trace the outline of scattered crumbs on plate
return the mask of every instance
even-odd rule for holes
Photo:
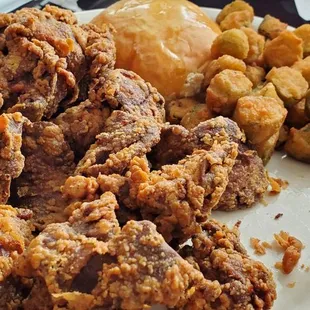
[[[307,266],[305,270],[307,272],[309,272],[310,270],[310,266]]]
[[[268,206],[268,202],[264,199],[261,199],[260,203],[261,202],[266,208]],[[310,212],[310,211],[309,210],[309,212]]]
[[[263,245],[263,244],[259,243],[261,242],[260,239],[256,238],[252,238],[254,237],[250,238],[250,243],[251,247],[255,250],[254,253],[258,255],[265,255],[266,253],[266,249]]]
[[[305,267],[305,265],[303,263],[301,266],[301,269],[304,269]]]
[[[269,243],[265,241],[263,242],[262,243],[263,247],[266,249],[272,249],[272,245]]]
[[[275,268],[279,270],[282,270],[282,262],[276,262],[274,265]]]
[[[287,284],[287,287],[290,288],[294,288],[296,284],[296,282],[291,282]]]
[[[283,216],[283,213],[279,213],[273,218],[276,220],[277,220]]]
[[[268,180],[270,184],[271,188],[270,193],[272,195],[279,194],[282,190],[283,189],[285,190],[288,186],[289,185],[288,181],[280,179],[281,178],[275,178],[268,176]]]
[[[241,220],[238,220],[235,224],[234,226],[238,228],[239,228],[242,222]]]

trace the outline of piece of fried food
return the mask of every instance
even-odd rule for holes
[[[166,120],[172,124],[179,124],[182,119],[186,113],[190,112],[199,102],[192,98],[181,98],[183,99],[179,99],[171,101],[166,104]]]
[[[218,114],[225,116],[231,116],[236,106],[238,99],[247,95],[251,92],[253,84],[242,72],[227,69],[217,74],[211,81],[210,85],[207,89],[206,96],[206,103],[210,110]]]
[[[258,155],[266,161],[268,160],[268,156],[265,155],[272,153],[275,147],[278,137],[274,140],[274,145],[270,145],[270,141],[266,144],[269,139],[276,134],[278,134],[283,124],[287,114],[287,110],[274,99],[270,97],[256,96],[247,96],[239,99],[234,113],[233,118],[242,130],[244,130],[248,140],[258,152]],[[263,143],[264,147],[260,147]]]
[[[32,221],[37,229],[41,230],[49,223],[64,221],[66,218],[63,212],[65,205],[60,189],[69,175],[73,174],[75,168],[74,159],[74,155],[70,148],[69,144],[65,141],[64,136],[60,128],[55,124],[48,122],[37,122],[35,123],[25,123],[24,128],[22,150],[25,157],[25,167],[20,177],[16,180],[16,184],[18,199],[16,199],[16,206],[27,208],[33,211],[34,215]]]
[[[112,109],[119,109],[130,114],[147,117],[152,117],[159,123],[163,123],[165,118],[165,112],[164,107],[165,103],[164,99],[150,83],[144,81],[143,79],[133,72],[122,69],[118,69],[114,70],[110,70],[99,78],[94,80],[93,84],[90,86],[89,99],[93,102],[99,102],[97,103],[107,102]]]
[[[127,170],[132,159],[136,156],[142,156],[151,151],[151,148],[159,142],[160,136],[160,126],[153,118],[126,113],[122,111],[114,111],[108,119],[106,123],[105,130],[97,136],[96,141],[87,152],[78,164],[75,173],[84,175],[97,177],[100,173],[105,174],[111,174],[115,173],[124,174]]]
[[[84,156],[86,152],[89,148],[91,144],[95,143],[95,138],[98,134],[102,132],[106,121],[110,114],[110,109],[107,107],[103,107],[101,104],[93,103],[87,100],[78,105],[67,109],[57,117],[53,122],[60,127],[66,139],[69,143],[71,148],[79,158],[80,157]]]
[[[220,279],[221,287],[221,291],[216,300],[210,304],[205,298],[203,293],[197,289],[184,308],[186,310],[215,309],[221,309],[225,310],[232,309],[271,309],[277,296],[276,291],[276,286],[271,271],[263,264],[250,258],[243,247],[240,242],[239,232],[236,226],[230,231],[225,225],[213,220],[210,220],[203,224],[203,232],[197,235],[192,238],[193,246],[185,246],[180,252],[181,256],[187,259],[192,265],[203,273],[206,279],[211,280]]]
[[[55,113],[60,103],[65,106],[76,100],[79,93],[79,83],[87,73],[92,77],[97,73],[113,67],[115,62],[115,49],[110,27],[99,29],[93,25],[78,27],[76,19],[72,13],[55,7],[49,7],[44,11],[26,8],[11,14],[2,14],[0,22],[3,35],[1,47],[2,63],[0,74],[0,91],[4,100],[3,108],[11,112],[19,111],[32,121],[38,121],[44,117],[48,119]],[[88,64],[90,68],[88,73]]]
[[[194,151],[193,154],[181,160],[178,164],[162,166],[161,170],[150,171],[147,160],[136,157],[131,163],[129,176],[129,181],[131,205],[126,205],[130,208],[139,208],[143,218],[154,222],[157,226],[158,231],[162,234],[167,242],[176,239],[180,242],[184,242],[191,236],[200,231],[199,221],[206,219],[212,209],[218,202],[226,188],[228,180],[228,176],[234,164],[237,153],[237,144],[225,141],[221,144],[215,142],[209,151],[201,150]]]
[[[219,24],[230,14],[234,12],[246,11],[249,12],[254,18],[254,10],[247,2],[240,0],[236,0],[226,5],[221,11],[218,15],[216,19],[216,22]]]
[[[217,37],[213,42],[211,49],[211,56],[215,59],[221,56],[225,55],[229,55],[239,59],[243,60],[247,57],[249,50],[249,44],[247,36],[242,30],[238,29],[232,29],[224,32]]]
[[[299,71],[288,67],[283,67],[279,68],[273,68],[266,76],[266,80],[273,83],[276,88],[277,92],[280,97],[284,102],[285,106],[289,107],[291,105],[299,101],[304,98],[309,87],[308,83]]]
[[[220,24],[221,31],[225,31],[231,29],[239,29],[243,27],[250,27],[253,21],[254,17],[253,13],[251,11],[245,10],[241,10],[243,11],[236,11],[229,14],[228,14]]]
[[[207,87],[209,86],[211,81],[217,74],[226,69],[228,69],[238,71],[245,73],[246,69],[246,67],[245,63],[241,60],[237,58],[233,57],[229,55],[224,55],[216,59],[211,61],[206,67],[205,71],[204,86]]]
[[[279,97],[275,87],[273,83],[269,82],[266,82],[266,83],[254,89],[251,95],[256,96],[270,97],[276,100],[282,106],[284,106],[284,104],[280,97]]]
[[[262,65],[263,63],[263,53],[265,45],[265,38],[261,35],[251,28],[242,27],[241,29],[246,35],[248,39],[249,45],[249,51],[247,57],[243,61],[247,64]]]
[[[214,116],[212,112],[205,103],[203,104],[199,103],[191,110],[185,114],[180,123],[183,126],[188,129],[191,129],[195,127],[200,123],[210,119]]]
[[[290,130],[289,137],[285,145],[285,151],[291,156],[297,159],[298,160],[308,163],[310,163],[310,124],[307,124],[307,125],[300,129],[291,128]]]
[[[253,88],[255,88],[261,84],[265,78],[266,73],[264,69],[264,68],[257,66],[252,66],[248,65],[246,66],[246,70],[244,73],[247,78],[252,82],[253,86]]]
[[[303,55],[302,39],[298,38],[293,32],[285,31],[281,33],[276,38],[271,41],[268,41],[265,46],[264,55],[264,60],[267,66],[272,67],[276,67],[291,66],[298,60],[302,59]]]
[[[307,57],[294,63],[292,67],[294,69],[299,71],[307,81],[309,85],[310,83],[310,56]]]
[[[310,123],[310,118],[307,116],[305,111],[306,99],[302,99],[302,100],[293,105],[288,108],[288,114],[286,120],[286,124],[292,127],[299,129]]]
[[[261,160],[257,155],[256,151],[250,150],[244,146],[239,148],[239,152],[234,166],[229,176],[228,184],[224,193],[215,209],[227,211],[231,211],[239,209],[249,208],[262,199],[269,185],[264,167]]]
[[[0,263],[0,283],[3,283],[7,277],[11,274],[15,263],[19,255],[21,255],[30,242],[32,238],[31,227],[27,221],[32,216],[32,212],[30,210],[22,209],[16,209],[10,206],[6,205],[0,205],[0,244],[1,248]]]
[[[264,18],[263,22],[259,25],[258,31],[259,33],[267,38],[272,40],[278,36],[284,31],[285,31],[288,25],[287,24],[282,22],[278,19],[268,14],[264,17]]]
[[[142,309],[157,303],[170,307],[174,307],[181,301],[192,294],[196,285],[200,284],[208,285],[210,295],[212,288],[216,292],[219,286],[218,282],[212,282],[204,279],[201,273],[195,269],[166,244],[162,236],[156,232],[155,225],[147,221],[138,222],[130,221],[120,231],[116,223],[117,232],[111,233],[109,228],[111,221],[107,214],[112,214],[118,206],[115,198],[112,193],[107,192],[101,196],[100,200],[84,204],[80,208],[75,210],[68,223],[56,224],[51,224],[32,241],[27,251],[21,260],[17,272],[22,275],[33,276],[36,280],[43,279],[43,283],[50,297],[44,302],[50,302],[55,306],[65,306],[68,310],[77,308],[83,310],[96,308],[113,309]],[[32,296],[27,300],[36,298]]]
[[[306,24],[302,25],[294,30],[295,36],[296,35],[303,40],[303,56],[306,57],[310,55],[310,24]]]
[[[11,180],[17,178],[21,173],[24,166],[24,157],[21,152],[22,138],[22,131],[24,119],[20,113],[14,113],[12,114],[1,114],[0,117],[0,204],[6,204],[10,196],[10,190]]]

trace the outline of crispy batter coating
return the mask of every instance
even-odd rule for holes
[[[254,10],[247,2],[240,0],[235,0],[225,6],[218,15],[216,19],[216,22],[219,24],[230,14],[234,12],[246,11],[249,12],[254,18]]]
[[[193,154],[178,162],[178,164],[164,166],[159,170],[150,172],[147,160],[136,157],[131,163],[129,177],[129,181],[131,204],[127,206],[134,209],[139,208],[144,219],[150,220],[156,224],[158,230],[169,243],[173,239],[179,240],[180,242],[185,241],[191,236],[200,231],[199,221],[206,219],[212,209],[218,202],[226,188],[228,180],[228,176],[234,164],[237,153],[237,144],[225,141],[222,144],[215,142],[209,151],[201,150],[194,151]]]
[[[280,129],[283,123],[286,116],[287,112],[276,100],[270,97],[256,96],[247,96],[239,99],[233,118],[238,124],[240,128],[244,130],[247,137],[252,144],[257,144],[271,137],[274,133]]]
[[[224,31],[231,29],[239,29],[243,27],[250,27],[253,21],[254,17],[253,13],[250,11],[244,10],[242,11],[236,11],[229,14],[225,17],[223,21],[221,21],[220,26],[221,30]]]
[[[303,161],[307,163],[310,163],[310,123],[300,129],[292,128],[290,130],[289,137],[285,145],[285,151],[291,156],[301,161]]]
[[[21,152],[22,138],[22,131],[24,119],[20,113],[15,113],[11,114],[1,114],[0,117],[0,204],[6,204],[10,196],[10,190],[11,180],[17,178],[21,173],[24,166],[24,157]]]
[[[2,26],[3,36],[1,47],[0,91],[4,100],[4,108],[11,112],[19,111],[33,121],[37,121],[43,118],[50,118],[56,111],[59,105],[66,106],[77,99],[80,87],[79,83],[88,73],[87,66],[90,66],[89,75],[95,78],[94,72],[102,72],[108,68],[113,68],[115,61],[115,47],[109,26],[101,30],[93,25],[77,26],[75,18],[71,12],[48,6],[44,11],[26,8],[9,15],[5,14],[1,15],[0,22]]]
[[[245,73],[246,69],[246,67],[245,63],[241,60],[237,58],[233,57],[229,55],[224,55],[216,59],[211,61],[207,66],[205,72],[204,85],[205,87],[209,86],[211,81],[217,74],[226,69],[228,69],[238,71]]]
[[[19,210],[7,205],[0,205],[0,273],[0,283],[2,283],[12,272],[15,263],[19,255],[21,255],[29,243],[32,238],[31,230],[31,226],[26,221],[32,216],[32,212],[28,210],[22,209]]]
[[[280,68],[273,68],[266,76],[267,81],[272,82],[276,88],[278,94],[284,102],[287,107],[299,101],[304,98],[309,87],[308,83],[299,71],[288,67],[282,67]]]
[[[306,24],[302,25],[294,30],[295,36],[296,35],[303,40],[303,56],[306,57],[310,55],[310,26],[309,24]]]
[[[155,225],[147,221],[138,222],[130,221],[120,230],[116,225],[113,233],[105,224],[112,224],[110,217],[118,206],[113,193],[108,192],[102,195],[99,202],[83,203],[80,208],[75,210],[67,223],[57,224],[51,224],[33,240],[20,262],[21,269],[17,269],[18,274],[32,276],[38,280],[43,279],[42,286],[47,288],[47,294],[51,297],[41,301],[56,306],[62,306],[68,309],[98,309],[143,309],[156,303],[172,307],[185,301],[195,291],[194,287],[199,284],[209,289],[209,294],[216,294],[219,289],[219,282],[205,280],[200,272],[195,269],[166,244],[162,236],[156,232]],[[28,298],[28,303],[35,297]]]
[[[224,32],[217,37],[213,42],[211,49],[211,56],[215,59],[221,56],[225,55],[229,55],[242,60],[246,58],[248,54],[249,50],[249,44],[247,36],[242,30],[238,29],[231,29]]]
[[[259,33],[264,36],[268,39],[273,39],[280,35],[283,31],[285,31],[288,25],[287,24],[282,22],[278,19],[268,14],[264,17],[264,19],[258,29]]]
[[[153,146],[159,142],[160,138],[160,125],[153,119],[149,117],[126,113],[122,111],[114,111],[108,119],[106,125],[104,132],[98,135],[96,143],[92,145],[78,165],[76,169],[76,174],[82,174],[97,177],[99,173],[106,174],[118,173],[121,174],[125,173],[131,160],[136,156],[142,156],[149,152]]]
[[[293,33],[289,31],[284,31],[271,41],[268,41],[265,46],[264,55],[264,60],[266,65],[270,67],[276,67],[291,66],[298,60],[302,59],[303,53],[302,40]]]
[[[213,220],[210,220],[203,224],[203,232],[192,238],[193,246],[186,246],[182,249],[180,254],[204,274],[205,278],[209,280],[219,279],[221,286],[221,292],[216,300],[210,303],[205,299],[203,294],[198,289],[184,308],[189,310],[212,309],[255,309],[266,310],[271,308],[276,297],[275,283],[271,271],[261,263],[250,258],[241,244],[237,227],[230,230],[224,225]]]
[[[255,88],[251,94],[251,95],[256,96],[270,97],[274,99],[282,106],[284,106],[284,104],[278,94],[274,84],[270,82],[267,82],[262,85],[259,85],[256,89]]]
[[[165,116],[164,103],[164,99],[151,84],[144,81],[143,79],[133,72],[122,69],[117,69],[115,70],[111,70],[97,79],[95,79],[93,84],[90,89],[89,98],[92,102],[107,102],[112,109],[120,109],[125,112],[135,115],[155,118],[156,122],[163,123]]]
[[[199,103],[190,111],[185,114],[180,123],[183,126],[188,129],[191,129],[195,127],[200,123],[213,118],[214,115],[207,105]]]
[[[184,115],[191,111],[199,102],[192,98],[183,98],[181,99],[173,100],[167,103],[165,107],[166,111],[166,120],[172,124],[179,124],[182,119]]]
[[[243,61],[247,64],[254,64],[259,65],[263,64],[263,53],[265,45],[265,38],[254,30],[250,28],[249,28],[244,27],[240,29],[245,33],[248,38],[249,46],[249,51],[247,57]]]
[[[292,67],[294,69],[299,71],[307,81],[309,85],[310,83],[310,56],[307,57],[294,63]]]
[[[102,105],[98,105],[97,103],[93,103],[87,100],[78,105],[67,109],[65,112],[60,114],[53,122],[60,127],[66,139],[69,143],[71,148],[75,153],[79,157],[84,156],[86,152],[89,148],[91,144],[95,143],[95,138],[98,134],[102,132],[105,124],[106,119],[109,117],[110,111],[109,107],[102,107]]]
[[[248,208],[252,206],[263,197],[268,187],[268,182],[265,170],[261,160],[255,151],[239,147],[239,153],[232,171],[229,175],[229,180],[225,191],[215,209],[230,211],[238,209]]]
[[[48,223],[65,221],[65,217],[63,211],[65,205],[61,195],[60,188],[64,183],[68,176],[74,172],[75,165],[74,162],[74,155],[64,137],[60,128],[55,124],[48,122],[37,122],[35,123],[28,123],[24,125],[22,152],[25,156],[25,167],[20,177],[16,180],[17,194],[19,198],[15,201],[17,206],[31,209],[34,213],[33,222],[36,228],[40,230],[45,227]]]
[[[286,124],[287,124],[291,127],[293,127],[299,129],[310,123],[310,117],[307,116],[305,110],[306,103],[306,99],[302,99],[302,100],[293,105],[288,108],[288,112],[286,120]]]
[[[265,78],[266,73],[264,69],[264,68],[257,66],[253,66],[247,65],[244,73],[247,78],[252,82],[253,86],[253,88],[255,88],[261,84]]]
[[[210,85],[207,89],[206,96],[206,103],[210,110],[218,114],[225,116],[231,116],[233,113],[237,103],[238,99],[247,95],[251,92],[253,84],[242,72],[227,69],[217,74],[211,81]]]

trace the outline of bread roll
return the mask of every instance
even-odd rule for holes
[[[93,23],[100,27],[104,23],[111,23],[116,29],[115,39],[117,50],[117,57],[116,66],[134,71],[154,86],[166,97],[183,97],[182,90],[189,74],[198,72],[200,68],[210,59],[210,47],[220,30],[216,23],[209,19],[199,7],[185,0],[125,0],[115,3],[93,19]]]

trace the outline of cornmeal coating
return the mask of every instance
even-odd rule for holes
[[[306,57],[310,55],[310,26],[309,24],[306,24],[302,25],[294,30],[295,36],[296,35],[303,40],[303,56]]]
[[[302,59],[303,55],[302,39],[298,37],[292,32],[288,31],[284,31],[279,34],[276,38],[271,41],[268,41],[265,46],[264,55],[264,60],[266,65],[270,67],[278,67],[291,66],[298,60]]]
[[[211,280],[219,279],[221,286],[221,291],[217,299],[210,302],[204,298],[203,292],[197,290],[187,304],[183,309],[189,310],[214,309],[232,310],[245,309],[258,309],[260,310],[271,309],[276,298],[276,286],[271,271],[263,264],[250,258],[243,247],[240,242],[238,229],[236,226],[230,231],[225,225],[213,220],[209,220],[203,224],[203,232],[197,235],[192,238],[193,245],[184,247],[180,252],[181,256],[185,258],[194,266],[203,273],[206,279]]]
[[[152,117],[159,123],[163,123],[165,118],[165,113],[164,106],[165,102],[163,97],[158,92],[150,83],[146,82],[139,76],[133,72],[122,69],[117,69],[115,70],[109,70],[99,78],[94,80],[93,84],[90,86],[89,99],[93,102],[107,102],[112,109],[119,109],[130,114],[145,117]]]
[[[47,224],[51,223],[64,221],[66,218],[63,212],[65,205],[60,189],[68,177],[73,173],[75,168],[74,155],[70,148],[69,144],[65,141],[64,136],[60,128],[55,124],[48,122],[40,122],[30,123],[24,124],[22,152],[25,157],[25,167],[20,177],[16,180],[16,184],[18,199],[16,199],[16,206],[32,209],[34,215],[32,221],[38,230],[42,230]]]
[[[247,65],[244,73],[247,78],[252,82],[253,86],[253,88],[255,88],[262,84],[263,80],[265,79],[266,73],[264,69],[264,68],[257,66],[253,66]]]
[[[307,57],[294,63],[292,67],[293,69],[297,70],[301,73],[308,83],[309,85],[310,81],[310,56]]]
[[[128,176],[131,202],[127,207],[134,209],[139,208],[143,218],[154,222],[157,226],[158,231],[162,234],[167,242],[176,239],[181,242],[185,241],[194,234],[200,231],[199,222],[207,218],[210,212],[217,204],[226,188],[228,181],[228,176],[235,162],[238,147],[236,143],[224,141],[221,144],[216,142],[212,146],[209,151],[203,150],[194,151],[191,155],[178,162],[178,164],[162,166],[160,170],[150,171],[147,160],[135,157],[131,163]]]
[[[243,10],[241,11],[236,11],[229,14],[228,14],[220,24],[220,27],[222,31],[228,30],[231,29],[239,29],[243,27],[250,27],[253,21],[254,17],[252,11]]]
[[[108,119],[104,131],[96,137],[96,143],[91,146],[77,166],[75,173],[97,177],[99,173],[106,174],[111,174],[115,173],[124,174],[128,168],[131,160],[136,156],[142,156],[151,151],[151,148],[159,142],[160,138],[160,129],[161,125],[156,122],[153,118],[139,116],[135,114],[131,114],[121,111],[114,111]]]
[[[227,116],[231,116],[233,113],[237,103],[238,99],[247,95],[251,92],[253,84],[242,72],[226,69],[219,73],[212,79],[210,84],[206,92],[206,103],[210,110],[220,115]]]
[[[1,114],[0,117],[0,204],[6,204],[10,196],[10,190],[11,180],[17,178],[21,173],[24,166],[24,157],[21,152],[22,138],[22,131],[24,119],[20,113],[15,113],[11,114]]]
[[[293,104],[304,98],[309,87],[308,83],[305,79],[300,72],[292,68],[286,67],[282,67],[280,68],[273,68],[266,76],[267,81],[272,82],[276,88],[278,94],[285,104],[288,107]]]
[[[182,119],[180,123],[183,126],[188,129],[191,129],[195,127],[200,124],[200,123],[213,118],[214,114],[205,103],[199,103],[190,111],[185,114]]]
[[[107,26],[100,29],[92,25],[78,26],[77,21],[72,12],[49,6],[44,10],[25,8],[12,14],[2,14],[0,18],[1,32],[1,51],[0,90],[3,100],[3,109],[12,112],[20,112],[32,121],[40,121],[43,117],[49,119],[55,113],[60,105],[66,107],[77,100],[80,89],[80,83],[85,76],[95,77],[103,72],[108,68],[113,69],[115,61],[115,48],[110,28]]]
[[[264,16],[264,19],[258,29],[258,33],[259,33],[264,36],[268,39],[273,39],[277,37],[281,33],[286,30],[288,25],[287,24],[282,22],[278,19],[268,14]]]
[[[242,30],[238,29],[232,29],[225,31],[216,38],[213,43],[211,47],[211,56],[215,59],[221,56],[225,55],[229,55],[239,59],[243,60],[247,57],[249,50],[249,44],[247,36]]]
[[[106,121],[110,114],[110,110],[108,107],[104,107],[100,104],[94,103],[88,100],[78,105],[67,109],[57,117],[53,122],[60,127],[66,139],[69,143],[71,148],[75,153],[79,157],[84,156],[86,152],[89,148],[95,141],[96,136],[102,132],[104,128]]]

